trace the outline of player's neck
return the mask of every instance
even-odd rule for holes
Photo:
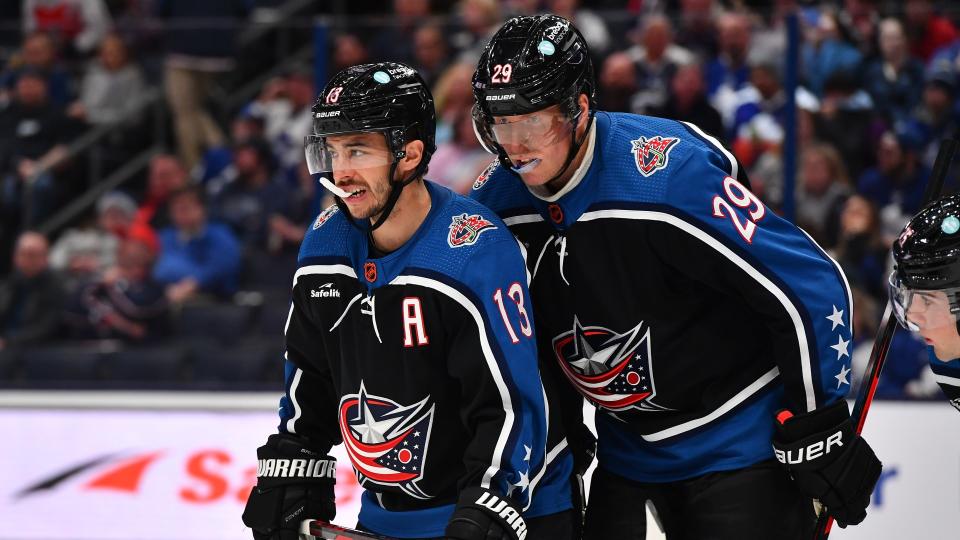
[[[561,191],[573,178],[584,161],[589,145],[586,138],[590,133],[583,134],[590,128],[584,127],[577,133],[577,138],[582,138],[583,142],[581,143],[576,155],[561,176],[541,186],[543,194],[549,196],[554,195]]]
[[[427,216],[431,207],[431,199],[423,180],[416,180],[405,186],[397,202],[386,221],[370,234],[376,248],[385,253],[389,253],[398,249],[412,237]],[[373,217],[370,222],[375,222],[377,217]]]

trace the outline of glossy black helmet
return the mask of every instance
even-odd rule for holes
[[[420,165],[419,174],[423,173],[432,154],[436,148],[435,140],[436,116],[433,97],[426,83],[417,71],[401,63],[382,62],[349,67],[336,74],[322,91],[313,107],[313,137],[345,133],[379,131],[386,135],[388,147],[396,159],[402,158],[404,144],[412,140],[421,140],[424,144],[424,155]]]
[[[305,138],[305,150],[309,173],[332,173],[332,157],[328,151],[326,138],[332,135],[363,132],[382,133],[385,138],[389,155],[384,164],[390,164],[391,193],[377,221],[369,229],[375,229],[384,223],[397,201],[404,186],[426,174],[430,158],[436,149],[435,139],[436,117],[433,98],[426,83],[417,71],[404,64],[391,62],[380,62],[349,67],[336,74],[321,92],[312,108],[313,118],[313,133]],[[417,166],[405,179],[393,179],[399,162],[406,155],[405,144],[414,140],[421,140],[424,146],[422,156]],[[343,195],[328,178],[321,178],[321,183],[337,195],[336,202],[349,218],[349,213],[342,200]]]
[[[911,219],[893,245],[893,254],[896,265],[896,278],[910,289],[937,290],[960,287],[960,193],[940,198],[927,206]]]
[[[568,20],[555,15],[518,16],[506,22],[493,36],[482,54],[473,77],[473,89],[478,107],[488,122],[495,116],[527,114],[557,104],[572,117],[578,112],[577,101],[580,94],[587,94],[592,109],[595,103],[595,86],[593,66],[585,40],[579,32]]]

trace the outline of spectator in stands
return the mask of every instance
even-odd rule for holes
[[[637,71],[637,66],[630,56],[626,51],[619,51],[611,54],[603,61],[601,70],[598,78],[599,84],[597,91],[599,103],[603,111],[633,111],[633,97],[639,90]]]
[[[0,349],[36,344],[54,336],[60,323],[64,294],[59,278],[48,266],[48,243],[46,238],[37,232],[27,231],[18,237],[13,254],[13,272],[0,286]]]
[[[170,331],[169,306],[164,289],[151,275],[156,252],[149,242],[134,235],[120,243],[115,263],[103,277],[80,288],[71,298],[64,315],[64,321],[72,337],[83,339],[107,338],[129,341],[144,341],[166,336]]]
[[[852,191],[851,184],[842,160],[835,148],[825,144],[816,144],[804,149],[801,156],[797,192],[796,223],[805,230],[822,246],[828,249],[836,244],[837,240],[841,212],[847,199]]]
[[[23,0],[23,26],[25,34],[37,31],[46,32],[56,37],[61,46],[69,56],[82,56],[91,52],[101,41],[111,25],[111,17],[104,0]]]
[[[604,56],[611,44],[610,34],[604,20],[591,10],[582,8],[580,0],[547,0],[545,11],[563,17],[574,24],[581,33],[587,43],[591,54],[598,58]]]
[[[930,60],[936,50],[950,43],[958,37],[957,29],[948,17],[935,12],[931,0],[906,0],[904,6],[906,32],[909,38],[909,48],[911,55],[925,63]]]
[[[923,136],[923,146],[920,152],[921,162],[927,167],[932,169],[940,145],[940,141],[953,136],[960,124],[960,104],[958,100],[957,75],[952,69],[934,64],[928,71],[921,104],[912,114],[911,123]]]
[[[856,46],[864,59],[876,55],[876,31],[881,19],[875,0],[844,0],[844,6],[837,14],[837,18],[840,29],[845,39]]]
[[[17,80],[13,102],[0,112],[0,173],[3,183],[3,191],[0,197],[4,213],[10,215],[21,215],[21,206],[27,204],[29,212],[24,209],[26,226],[32,226],[44,219],[72,194],[77,192],[81,186],[69,184],[66,176],[54,177],[53,167],[66,156],[66,143],[74,137],[78,126],[66,116],[60,107],[49,100],[45,76],[33,70],[23,70]]]
[[[270,234],[276,243],[278,238],[282,250],[288,250],[298,251],[307,227],[320,210],[334,204],[333,197],[329,191],[324,190],[323,199],[319,203],[316,199],[317,182],[310,174],[305,160],[297,167],[297,187],[291,197],[290,211],[283,214],[273,214],[269,219]]]
[[[707,84],[707,93],[713,105],[723,116],[725,125],[732,126],[736,102],[735,94],[749,82],[751,70],[748,64],[748,54],[750,45],[751,25],[746,15],[738,13],[726,13],[717,21],[719,51],[716,57],[710,60],[705,67],[705,76]]]
[[[161,250],[153,271],[154,278],[166,287],[166,296],[173,304],[179,304],[204,293],[223,298],[235,292],[240,268],[240,245],[227,225],[209,221],[202,190],[196,186],[187,186],[172,193],[168,199],[172,226],[162,229],[159,234]]]
[[[881,137],[876,149],[876,166],[866,170],[858,181],[858,191],[876,205],[880,211],[881,230],[887,246],[895,239],[908,219],[919,210],[923,194],[929,175],[929,170],[920,163],[917,154],[919,143],[910,133],[887,131]]]
[[[651,114],[655,116],[688,122],[695,124],[705,132],[723,142],[727,140],[720,113],[712,107],[706,97],[702,68],[699,64],[690,63],[678,66],[670,82],[670,91],[668,99],[663,106],[653,110]]]
[[[884,240],[880,227],[880,220],[877,207],[867,198],[859,194],[853,194],[845,201],[840,218],[840,230],[837,244],[832,251],[836,259],[843,269],[852,287],[862,290],[874,298],[885,300],[887,295],[886,281],[890,247]]]
[[[429,87],[433,87],[439,77],[449,64],[450,60],[449,47],[443,34],[443,30],[438,24],[430,23],[419,26],[414,34],[413,61],[411,65],[421,74]]]
[[[311,132],[313,120],[311,110],[315,97],[312,72],[304,68],[290,70],[285,79],[284,95],[287,105],[284,115],[275,123],[267,121],[266,133],[283,173],[291,180],[295,177],[296,168],[303,159],[303,139]]]
[[[736,154],[746,166],[751,166],[760,155],[771,147],[779,145],[783,138],[783,123],[786,110],[786,101],[780,78],[779,66],[772,62],[762,61],[752,66],[751,71],[750,85],[738,92],[736,98],[737,105],[731,122],[730,137]]]
[[[128,195],[122,192],[115,191],[102,195],[96,204],[97,218],[95,226],[74,228],[65,231],[54,244],[50,254],[50,266],[63,275],[67,283],[67,289],[73,290],[77,284],[97,279],[115,264],[117,247],[121,240],[133,234],[141,235],[156,251],[158,244],[155,233],[148,225],[134,223],[137,207],[135,201]]]
[[[334,39],[333,51],[331,58],[333,64],[330,71],[334,73],[351,66],[367,63],[369,59],[369,53],[367,49],[367,45],[355,34],[351,33],[343,33],[335,36]]]
[[[165,41],[166,55],[164,73],[164,86],[167,100],[173,113],[179,155],[188,171],[198,164],[204,149],[224,144],[225,136],[208,111],[205,104],[216,76],[231,71],[235,64],[236,36],[246,17],[249,5],[245,0],[220,0],[212,3],[193,0],[164,0],[157,3],[158,13],[166,22]]]
[[[870,137],[876,123],[872,99],[867,92],[858,87],[856,79],[851,74],[836,72],[825,83],[821,100],[819,114],[814,117],[814,131],[817,138],[834,146],[843,157],[851,178],[859,178],[867,165],[873,162],[874,156],[873,140],[876,136]]]
[[[450,140],[453,136],[455,122],[461,113],[472,111],[473,102],[472,86],[471,82],[476,63],[458,62],[450,66],[441,76],[433,91],[437,113],[437,134],[436,141],[438,145]]]
[[[653,14],[644,18],[638,44],[626,50],[636,65],[636,75],[639,92],[634,94],[629,111],[640,114],[649,114],[654,109],[662,107],[668,99],[671,80],[679,65],[691,63],[694,59],[691,52],[673,43],[673,29],[669,19],[662,15]]]
[[[195,169],[193,176],[199,180],[205,187],[208,195],[216,195],[226,184],[236,179],[236,172],[233,166],[233,143],[229,145],[209,149],[204,155],[203,161],[199,169]],[[231,123],[230,141],[241,141],[249,139],[265,139],[265,121],[262,110],[251,104],[239,113]]]
[[[482,148],[474,132],[472,116],[469,111],[464,111],[453,121],[454,129],[452,139],[439,145],[430,162],[429,179],[462,194],[468,193],[476,179],[495,158]]]
[[[117,122],[126,118],[136,109],[146,89],[142,74],[138,66],[130,61],[126,46],[117,34],[108,34],[100,45],[98,58],[88,66],[82,81],[79,99],[67,110],[71,116],[83,119],[92,124],[104,124]]]
[[[235,180],[227,184],[214,198],[211,205],[211,213],[217,220],[230,226],[234,233],[245,247],[263,251],[276,252],[280,247],[279,240],[270,234],[269,221],[273,215],[284,215],[290,210],[291,196],[283,174],[277,172],[275,160],[268,144],[262,140],[253,139],[239,142],[234,148],[233,165],[237,175]]]
[[[499,3],[495,0],[459,0],[455,8],[459,23],[459,30],[452,35],[451,44],[457,53],[466,54],[470,61],[475,63],[487,42],[496,30],[502,20]]]
[[[719,3],[712,0],[680,0],[678,8],[674,14],[675,20],[679,20],[677,31],[677,43],[689,50],[705,61],[716,57],[718,53],[718,30],[714,23],[721,15]]]
[[[806,30],[804,42],[801,49],[802,73],[805,82],[805,86],[818,96],[822,95],[824,84],[831,75],[837,72],[856,74],[863,58],[859,50],[843,40],[840,35],[838,23],[833,13],[825,12],[818,12],[815,21],[811,21]]]
[[[371,45],[373,56],[382,61],[388,60],[409,63],[413,63],[413,52],[414,36],[417,26],[430,17],[430,0],[393,0],[393,6],[390,23],[383,27],[371,28],[373,37]]]
[[[168,199],[172,193],[187,186],[189,182],[189,176],[181,161],[175,156],[168,154],[160,154],[153,157],[150,162],[147,183],[147,190],[137,211],[136,222],[148,225],[155,230],[165,227],[171,222],[168,213]]]
[[[19,56],[12,61],[9,69],[0,74],[0,97],[4,97],[12,89],[23,72],[28,71],[43,77],[47,88],[47,94],[50,101],[64,108],[71,100],[72,93],[70,76],[58,61],[56,47],[52,39],[48,34],[41,32],[35,32],[25,36]]]
[[[905,120],[920,101],[923,85],[924,64],[910,55],[902,23],[895,18],[886,18],[879,25],[879,44],[881,56],[867,64],[864,77],[866,90],[870,93],[877,111],[885,115],[891,124]]]

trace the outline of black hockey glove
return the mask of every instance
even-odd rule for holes
[[[524,540],[527,534],[526,523],[519,510],[508,498],[479,487],[472,487],[462,492],[455,510],[445,530],[444,537],[449,540]]]
[[[300,522],[305,519],[333,520],[336,513],[334,489],[336,474],[336,460],[309,448],[302,438],[288,434],[273,434],[268,439],[267,444],[257,449],[258,465],[258,482],[251,492],[242,516],[244,524],[252,529],[254,540],[298,540]]]
[[[858,524],[866,517],[866,511],[872,492],[881,472],[882,465],[869,445],[855,431],[845,401],[841,400],[831,405],[796,416],[785,410],[777,414],[776,433],[773,443],[776,457],[788,470],[802,493],[820,501],[840,527]]]

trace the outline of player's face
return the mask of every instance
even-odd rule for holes
[[[960,357],[960,334],[958,334],[956,315],[950,312],[950,304],[947,294],[943,291],[914,291],[906,313],[907,320],[914,325],[926,344],[932,346],[938,359],[946,361]]]
[[[326,137],[325,151],[329,160],[329,166],[333,173],[333,180],[336,185],[353,194],[343,199],[353,219],[369,219],[379,215],[382,211],[389,196],[390,190],[389,174],[393,157],[388,149],[384,135],[377,133],[353,133],[355,134],[333,135]]]
[[[557,175],[563,166],[570,148],[574,126],[572,120],[561,112],[560,107],[555,105],[533,113],[522,115],[494,117],[494,122],[490,127],[496,141],[507,153],[516,171],[527,185],[538,186],[547,182]]]

